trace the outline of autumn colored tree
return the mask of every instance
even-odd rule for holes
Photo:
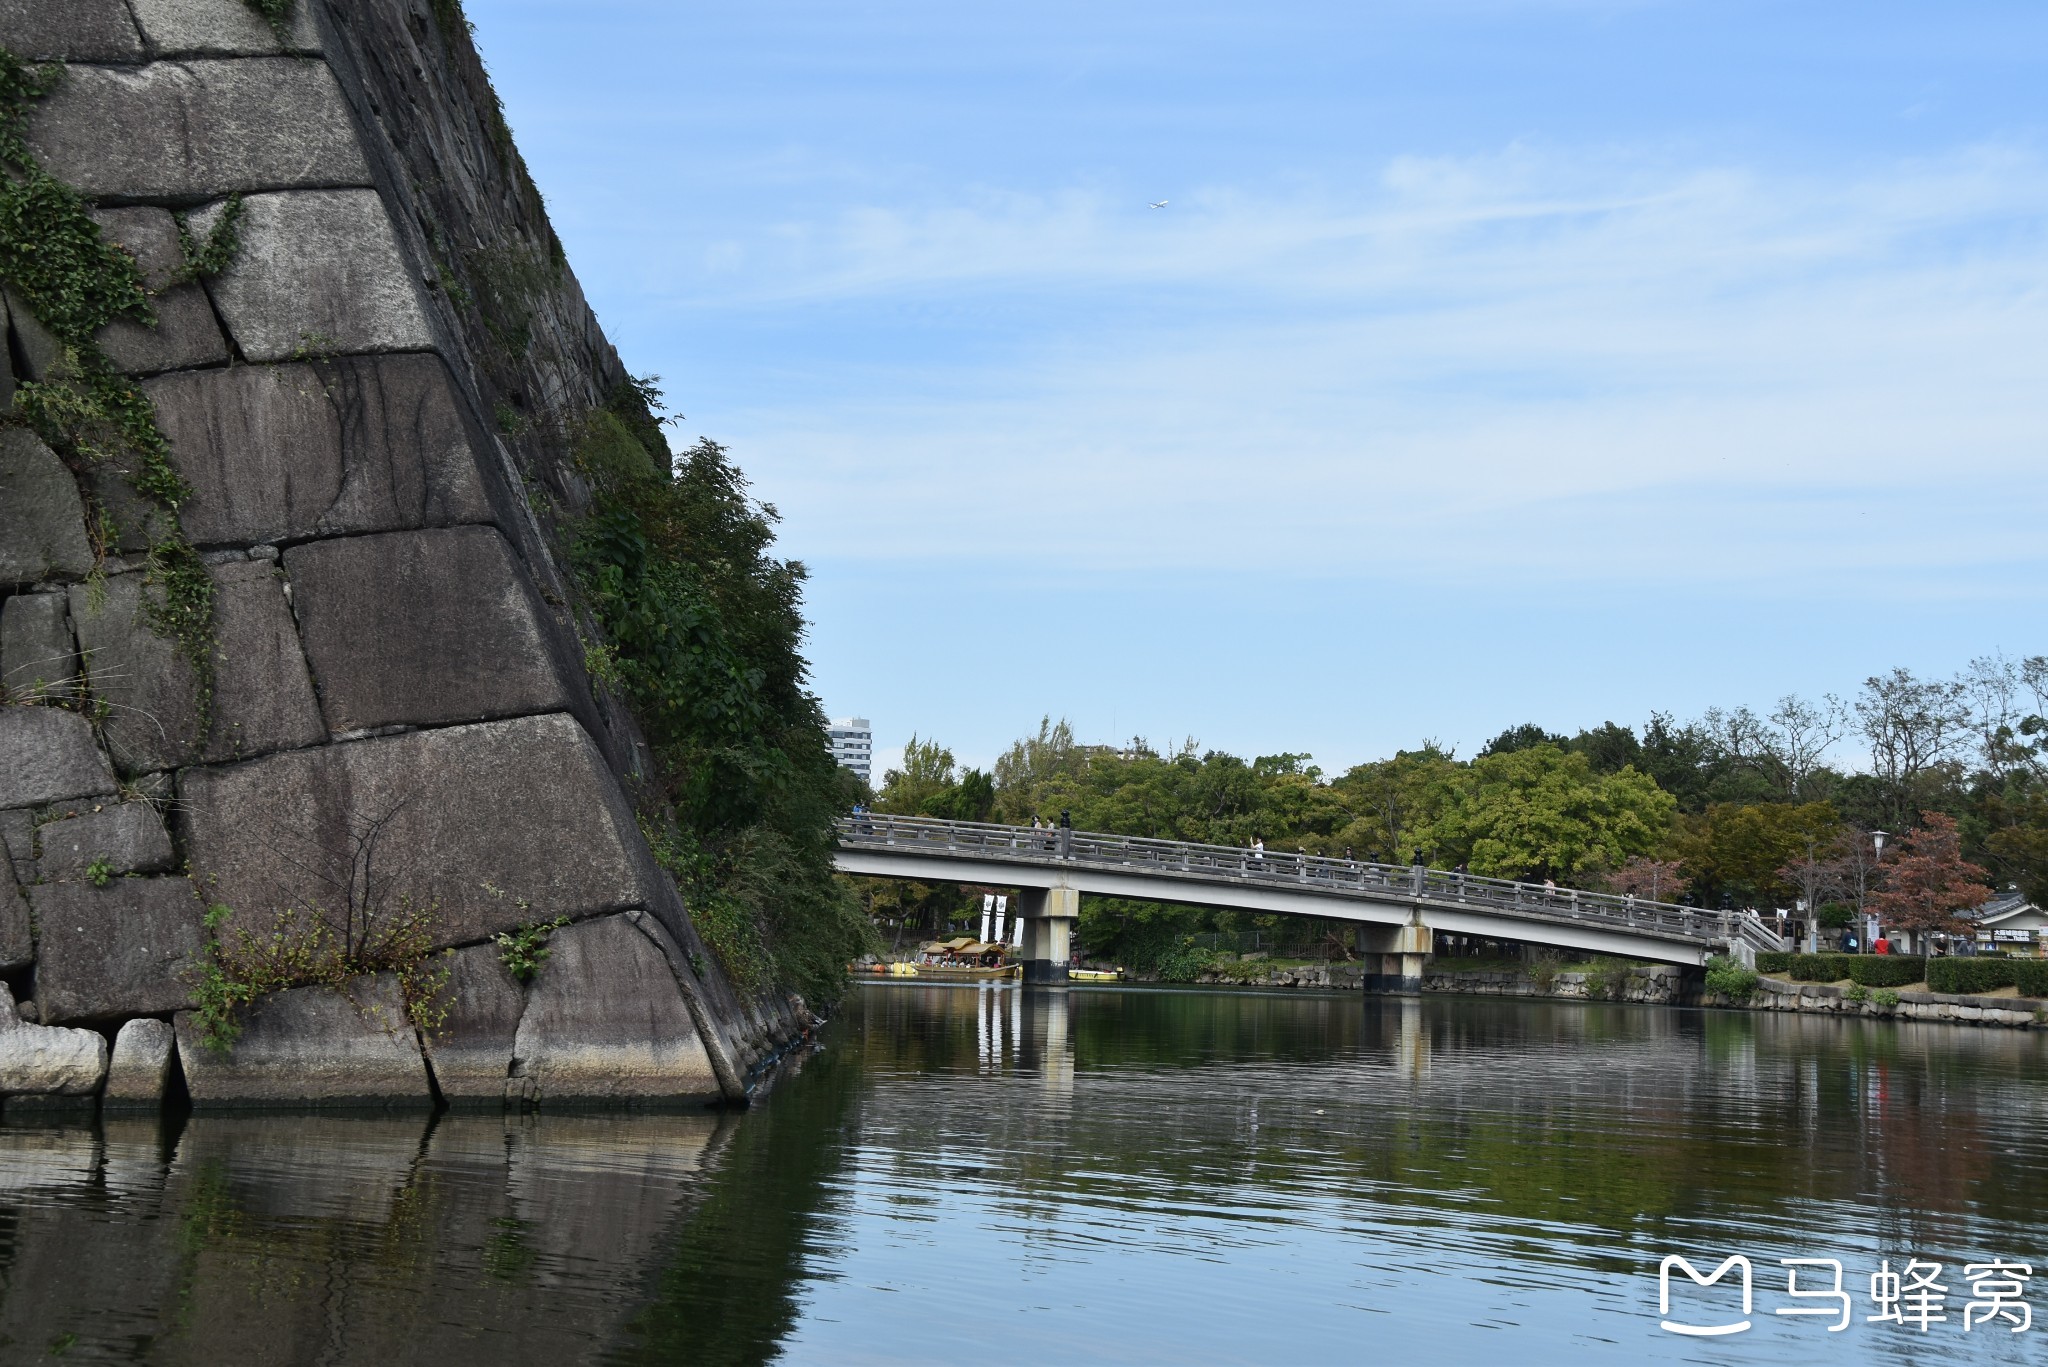
[[[1603,880],[1607,891],[1656,901],[1671,902],[1682,896],[1690,885],[1678,861],[1654,859],[1642,856],[1630,856],[1622,867],[1606,874]]]
[[[1922,826],[1901,838],[1899,855],[1885,865],[1885,886],[1868,897],[1866,905],[1882,924],[1918,934],[1967,931],[1969,926],[1960,913],[1988,902],[1994,894],[1983,868],[1963,858],[1956,820],[1942,812],[1922,812]]]

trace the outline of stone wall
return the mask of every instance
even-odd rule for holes
[[[1425,972],[1421,988],[1425,992],[1664,1005],[1701,1006],[2022,1028],[2048,1025],[2048,1002],[2016,997],[1992,997],[1901,991],[1896,1002],[1851,998],[1844,987],[1795,983],[1760,977],[1756,994],[1747,1000],[1732,1000],[1704,991],[1700,972],[1669,964],[1630,967],[1617,984],[1595,982],[1587,972],[1557,972],[1541,984],[1525,970]],[[1248,962],[1219,964],[1201,973],[1198,985],[1293,989],[1362,991],[1365,969],[1362,964],[1281,965]]]
[[[0,44],[21,58],[66,63],[63,81],[31,109],[26,141],[44,168],[87,198],[103,236],[132,253],[154,292],[158,324],[112,323],[97,345],[146,395],[189,492],[176,516],[214,585],[210,681],[151,625],[152,548],[165,515],[135,494],[118,463],[67,462],[19,425],[0,428],[0,840],[0,974],[20,1001],[0,1026],[0,1088],[9,1107],[96,1091],[77,1082],[91,1035],[125,1105],[181,1073],[196,1105],[502,1103],[511,1100],[701,1101],[742,1096],[749,1072],[797,1031],[800,1007],[735,996],[638,829],[647,750],[630,715],[583,667],[590,628],[563,572],[564,527],[588,505],[562,436],[579,415],[615,399],[629,378],[580,293],[504,123],[456,5],[422,0],[299,0],[280,34],[242,0],[0,0]],[[355,924],[417,912],[452,976],[446,1028],[422,1040],[390,975],[280,993],[257,1006],[230,1054],[198,1042],[193,984],[214,904],[229,908],[219,933],[266,935],[285,914]],[[48,331],[10,291],[0,400],[64,363]],[[181,275],[180,225],[201,240],[226,212],[239,196],[239,250],[210,278]],[[493,937],[561,917],[570,922],[530,983],[508,972]],[[62,1058],[43,1084],[7,1058]]]

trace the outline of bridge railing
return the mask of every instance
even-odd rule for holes
[[[1744,940],[1766,950],[1781,948],[1781,938],[1752,914],[1701,909],[1619,895],[1475,876],[1458,872],[1312,855],[1048,828],[1034,828],[865,813],[838,821],[841,842],[846,845],[894,847],[1036,864],[1076,861],[1199,879],[1221,878],[1378,899],[1414,899],[1502,911],[1530,919],[1595,923],[1704,941]]]

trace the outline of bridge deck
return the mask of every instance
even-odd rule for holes
[[[1155,900],[1309,915],[1385,924],[1404,921],[1417,911],[1435,929],[1652,955],[1698,964],[1714,949],[1740,940],[1760,949],[1780,949],[1781,938],[1752,914],[1710,911],[1630,897],[1487,878],[1427,868],[1083,832],[864,814],[839,821],[840,867],[850,872],[1025,886],[1073,886],[1085,891]]]

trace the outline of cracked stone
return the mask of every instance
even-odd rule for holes
[[[57,455],[31,433],[19,427],[0,428],[0,583],[26,583],[53,578],[81,579],[92,569],[94,558],[86,533],[83,507],[76,481]]]
[[[205,283],[242,354],[256,363],[300,359],[309,355],[428,350],[434,340],[383,203],[375,191],[364,189],[250,195],[245,201],[240,229],[241,249],[225,271]],[[208,231],[217,206],[191,217],[193,231]]]
[[[58,88],[31,108],[28,139],[32,151],[51,174],[89,198],[115,196],[164,199],[218,198],[232,192],[369,184],[369,175],[340,89],[323,61],[280,57],[158,62],[137,68],[72,67]]]
[[[28,889],[35,922],[37,999],[44,1023],[58,1024],[173,1011],[191,1006],[193,989],[186,976],[203,959],[205,939],[199,899],[189,878],[161,878],[118,878],[99,888],[87,883],[41,884]]]
[[[41,827],[39,869],[45,882],[83,881],[94,862],[102,862],[115,874],[164,872],[174,867],[175,857],[169,836],[156,806],[145,800],[106,805],[98,812],[91,811],[49,822]]]
[[[140,61],[145,53],[126,4],[119,0],[0,0],[0,45],[24,60]]]
[[[222,363],[229,358],[228,347],[203,290],[195,283],[177,283],[184,261],[175,221],[169,212],[159,208],[127,207],[97,210],[92,214],[106,239],[129,251],[142,269],[148,289],[158,292],[153,300],[158,321],[154,328],[128,319],[117,320],[98,332],[96,339],[117,368],[129,373],[149,373]]]
[[[294,605],[330,732],[343,733],[401,723],[426,725],[559,710],[567,706],[566,690],[553,668],[532,595],[504,539],[491,527],[461,527],[311,542],[284,552],[284,561],[294,587]]]
[[[96,744],[90,723],[80,715],[52,707],[0,707],[0,808],[25,807],[114,792],[114,774]]]
[[[237,367],[160,376],[144,384],[181,472],[194,489],[181,514],[187,533],[200,544],[235,544],[490,521],[474,445],[443,362],[431,353],[342,358],[328,363]]]
[[[266,997],[247,1012],[240,1035],[226,1054],[205,1046],[191,1012],[180,1012],[175,1018],[179,1054],[195,1110],[284,1105],[428,1109],[434,1104],[426,1067],[394,977],[387,974],[355,980],[342,989],[319,986],[295,988]]]
[[[201,745],[198,683],[194,673],[173,642],[158,635],[140,613],[143,574],[116,574],[105,580],[104,601],[95,612],[85,586],[72,588],[71,615],[82,648],[90,653],[92,690],[113,708],[104,729],[121,772],[133,774],[312,744],[326,737],[279,574],[269,563],[241,561],[213,566],[216,650],[212,726]]]
[[[595,745],[571,716],[554,714],[345,742],[180,773],[178,816],[191,866],[206,883],[209,898],[237,908],[338,904],[357,851],[352,837],[383,821],[375,852],[380,901],[429,908],[436,945],[472,944],[524,923],[647,905],[657,896],[659,872],[645,863],[633,816]]]
[[[39,694],[50,688],[70,681],[76,673],[76,653],[70,630],[64,593],[30,593],[16,595],[0,603],[0,691]]]
[[[132,0],[134,15],[145,39],[159,57],[203,55],[270,55],[283,50],[302,53],[319,52],[321,44],[309,3],[292,4],[282,46],[268,22],[249,5],[231,0]]]

